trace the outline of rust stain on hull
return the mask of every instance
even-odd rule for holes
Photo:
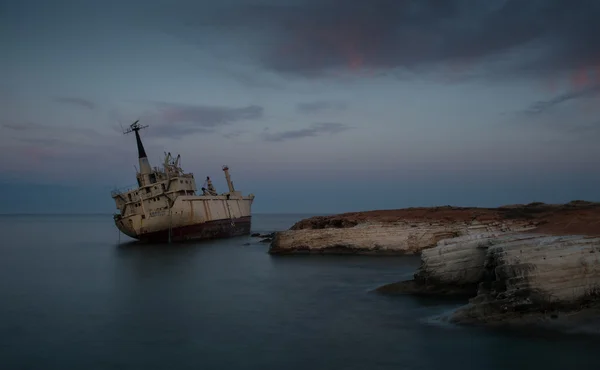
[[[184,241],[213,239],[226,238],[237,236],[241,236],[249,234],[251,229],[251,216],[230,220],[221,220],[205,222],[200,224],[191,225],[173,228],[171,231],[171,241],[177,242]],[[169,240],[168,230],[162,230],[160,231],[143,234],[137,237],[138,240],[149,243],[163,243]]]

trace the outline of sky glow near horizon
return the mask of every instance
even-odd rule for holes
[[[220,165],[228,164],[237,189],[256,195],[255,212],[341,212],[367,209],[438,205],[492,206],[536,201],[564,202],[576,199],[599,200],[600,75],[600,1],[496,0],[478,4],[465,0],[337,0],[119,1],[0,1],[0,43],[4,51],[0,71],[0,212],[113,212],[109,189],[135,183],[136,147],[133,135],[123,135],[120,128],[138,119],[151,126],[141,133],[152,166],[159,166],[164,151],[182,155],[182,168],[195,174],[199,184],[209,174],[219,191],[226,189]]]

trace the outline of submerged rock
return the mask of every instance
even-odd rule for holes
[[[275,233],[276,232],[270,232],[272,233],[263,234],[259,233],[255,233],[251,234],[251,237],[269,238],[273,238],[273,237]]]

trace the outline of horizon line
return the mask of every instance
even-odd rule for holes
[[[36,212],[34,213],[31,212],[27,213],[0,213],[0,216],[111,216],[115,213],[104,213],[102,212],[90,213],[64,212],[66,213],[46,212]],[[253,216],[256,215],[328,215],[339,214],[334,212],[257,212],[252,214]]]

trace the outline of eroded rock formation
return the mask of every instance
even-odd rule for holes
[[[528,231],[539,231],[548,234],[562,234],[586,228],[600,216],[600,205],[596,203],[576,201],[563,205],[549,205],[538,203],[491,208],[436,207],[348,213],[330,216],[318,216],[299,221],[288,230],[275,233],[269,252],[273,254],[304,253],[358,253],[371,254],[375,253],[394,254],[417,253],[434,246],[440,240],[468,235],[491,233],[499,234]],[[595,227],[600,228],[600,224]]]
[[[600,238],[582,235],[554,236],[543,234],[521,233],[511,233],[503,235],[482,234],[440,241],[437,246],[423,251],[421,264],[413,280],[389,284],[376,289],[382,293],[401,293],[439,295],[466,295],[472,297],[467,304],[452,315],[451,321],[462,323],[493,323],[522,321],[545,314],[550,317],[556,317],[559,313],[572,312],[594,304],[600,297]]]
[[[378,291],[385,293],[408,293],[430,295],[461,295],[474,296],[477,292],[479,284],[483,279],[485,274],[484,263],[489,248],[496,244],[526,238],[531,238],[531,235],[518,233],[502,235],[502,232],[484,232],[480,233],[473,233],[456,238],[441,240],[436,247],[424,250],[421,255],[422,264],[412,280],[394,283],[380,287]]]
[[[529,220],[500,220],[489,219],[482,222],[475,219],[467,220],[437,220],[429,218],[409,220],[387,221],[366,219],[361,222],[351,219],[334,218],[330,219],[320,217],[301,221],[289,230],[275,233],[269,253],[276,254],[301,253],[344,253],[367,254],[413,254],[418,253],[427,248],[434,247],[440,240],[456,238],[463,236],[471,237],[483,233],[501,233],[530,230],[535,228],[538,224]]]
[[[273,254],[300,253],[347,253],[370,254],[377,253],[381,254],[414,253],[419,251],[426,247],[433,246],[440,240],[458,235],[460,228],[453,225],[407,224],[385,224],[381,223],[369,224],[365,223],[349,228],[302,229],[298,230],[292,230],[276,233],[269,252]]]
[[[538,203],[502,207],[495,209],[445,207],[363,212],[323,217],[316,217],[300,221],[289,230],[276,233],[269,253],[421,253],[422,264],[412,280],[389,284],[378,288],[378,292],[445,295],[466,295],[470,297],[467,304],[453,314],[451,321],[463,323],[487,323],[510,322],[530,317],[538,319],[545,314],[553,319],[564,313],[592,307],[600,300],[600,207],[598,203],[576,201],[561,205],[549,205]]]
[[[484,270],[476,297],[470,300],[468,305],[459,310],[453,315],[452,320],[458,322],[495,322],[518,319],[533,313],[547,312],[554,315],[558,312],[570,312],[587,306],[600,298],[600,238],[574,235],[570,236],[541,236],[508,240],[488,248],[483,265]]]

